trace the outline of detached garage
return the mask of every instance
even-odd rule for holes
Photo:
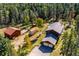
[[[19,36],[21,33],[20,29],[12,27],[10,27],[6,28],[6,30],[4,32],[6,37],[11,38]]]

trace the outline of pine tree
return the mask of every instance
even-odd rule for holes
[[[11,46],[10,42],[8,38],[3,38],[5,37],[0,36],[0,56],[11,56],[12,54],[11,50]]]

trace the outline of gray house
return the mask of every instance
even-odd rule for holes
[[[46,32],[51,32],[59,36],[62,32],[64,27],[60,22],[56,22],[49,25],[51,26],[48,26],[48,30],[47,28]]]
[[[49,25],[47,30],[46,31],[46,36],[42,41],[42,45],[47,46],[51,48],[54,48],[52,47],[56,44],[57,40],[63,31],[64,26],[59,22],[54,22],[56,23],[53,23]]]

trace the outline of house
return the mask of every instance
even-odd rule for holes
[[[46,31],[46,36],[42,41],[42,45],[47,46],[51,48],[53,48],[56,43],[58,38],[61,34],[63,31],[64,26],[59,22],[54,22],[56,23],[53,23],[49,25],[47,30]]]
[[[51,32],[57,36],[59,36],[62,32],[64,27],[60,22],[56,22],[49,25],[51,26],[48,26],[48,30],[47,28],[46,33]]]
[[[11,38],[19,36],[21,33],[20,29],[12,27],[10,27],[6,28],[6,30],[4,32],[5,36],[9,38]]]

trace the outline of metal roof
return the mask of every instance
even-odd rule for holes
[[[54,45],[56,44],[57,40],[54,38],[50,36],[51,37],[46,37],[41,41],[43,42],[47,41]]]
[[[47,30],[45,31],[52,30],[53,30],[60,34],[62,33],[64,27],[60,22],[56,22],[54,23],[53,23],[49,25]]]
[[[11,35],[17,30],[19,30],[19,29],[11,27],[7,27],[9,28],[6,28],[5,32],[6,34]]]
[[[53,23],[49,25],[47,30],[46,31],[52,30],[58,33],[59,34],[61,34],[63,30],[64,26],[59,22],[54,22],[56,23]],[[51,43],[51,44],[55,45],[57,41],[57,36],[56,36],[52,33],[50,32],[49,34],[45,34],[47,35],[42,41],[42,42],[46,42],[46,41]]]

